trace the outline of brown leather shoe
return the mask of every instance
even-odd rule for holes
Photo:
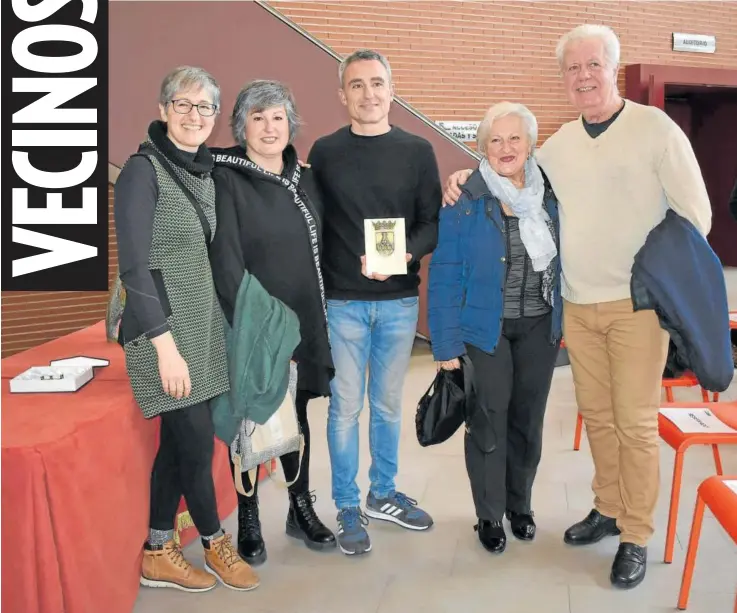
[[[241,558],[232,542],[231,534],[225,534],[220,537],[209,542],[209,547],[205,547],[205,569],[217,577],[226,587],[240,591],[247,591],[257,588],[260,582],[258,576],[248,564]]]
[[[189,592],[204,592],[213,589],[217,583],[216,579],[210,574],[191,565],[184,557],[181,550],[171,539],[162,546],[157,548],[144,550],[140,583],[148,587],[167,587]]]

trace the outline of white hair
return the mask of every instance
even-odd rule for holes
[[[493,123],[496,119],[510,115],[515,115],[521,118],[525,127],[531,146],[531,151],[534,150],[538,136],[538,123],[534,114],[523,104],[504,101],[494,105],[488,109],[477,131],[477,148],[480,153],[485,154],[490,131]]]
[[[618,38],[613,29],[608,26],[587,24],[578,26],[565,34],[560,38],[556,46],[556,56],[559,66],[563,68],[566,50],[569,43],[586,39],[599,39],[603,43],[605,58],[611,67],[618,66],[620,61],[620,43]]]

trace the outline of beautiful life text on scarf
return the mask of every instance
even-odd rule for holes
[[[545,270],[557,253],[557,248],[548,223],[549,217],[543,206],[545,188],[542,173],[532,155],[525,163],[525,186],[520,190],[509,179],[501,176],[494,171],[486,158],[482,159],[479,168],[481,174],[492,195],[508,206],[519,220],[520,237],[529,255],[536,273]]]

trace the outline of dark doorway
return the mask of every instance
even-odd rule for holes
[[[730,192],[737,179],[737,70],[716,68],[644,64],[633,64],[625,67],[625,97],[640,103],[656,106],[664,110],[678,123],[690,139],[703,174],[713,210],[713,221],[709,241],[725,266],[737,266],[737,222],[730,216],[728,203]]]
[[[684,131],[690,139],[701,168],[712,205],[713,221],[709,241],[725,266],[737,266],[737,222],[729,214],[728,201],[737,177],[737,88],[696,85],[665,84],[664,97],[664,110]]]

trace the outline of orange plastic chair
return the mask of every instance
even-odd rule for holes
[[[737,480],[737,476],[726,477],[722,476],[712,476],[703,481],[699,487],[692,524],[677,606],[678,610],[686,610],[688,602],[704,513],[705,507],[709,507],[714,516],[733,540],[737,544],[737,492],[726,485],[726,481]],[[737,613],[737,597],[734,610]]]
[[[664,378],[662,381],[662,386],[665,390],[666,396],[666,400],[669,404],[674,402],[673,389],[675,387],[696,387],[700,385],[695,375],[691,371],[686,371],[684,374],[677,378]],[[719,398],[719,392],[714,392],[712,401],[709,398],[709,392],[701,387],[702,399],[703,402],[718,402]]]
[[[718,445],[737,445],[737,432],[708,434],[696,433],[685,433],[680,431],[675,424],[659,413],[658,420],[659,433],[662,440],[675,450],[675,455],[664,558],[665,563],[672,563],[682,476],[684,455],[687,449],[694,445],[711,445],[715,463],[717,475],[723,475],[722,465]],[[737,402],[730,403],[676,404],[667,406],[675,408],[708,408],[724,423],[737,430]]]
[[[681,377],[675,378],[664,378],[662,381],[662,386],[665,390],[666,402],[673,403],[674,399],[673,388],[678,387],[695,387],[700,385],[694,374],[690,372],[686,372]],[[583,429],[583,419],[580,413],[578,413],[574,435],[574,442],[573,447],[574,451],[580,450],[581,441]],[[709,392],[702,388],[702,401],[706,403],[711,402],[718,402],[719,398],[719,393],[714,393],[711,401],[709,397]]]

